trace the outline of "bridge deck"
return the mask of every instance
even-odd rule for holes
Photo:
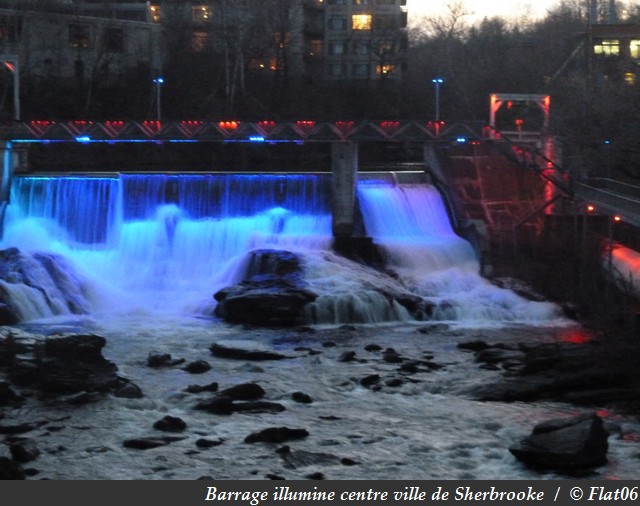
[[[584,183],[577,183],[575,187],[576,194],[579,198],[592,203],[601,211],[611,214],[619,215],[625,221],[637,227],[640,227],[640,187],[626,183],[609,179],[594,179]]]

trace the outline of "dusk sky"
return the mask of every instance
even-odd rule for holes
[[[560,0],[462,0],[470,14],[466,21],[468,23],[472,23],[485,17],[501,16],[510,17],[515,17],[523,15],[527,11],[531,17],[537,18],[544,17],[548,9],[558,4]],[[445,14],[447,10],[446,6],[450,4],[454,4],[455,0],[447,2],[435,2],[431,0],[407,0],[407,7],[409,12],[410,20],[414,20],[422,16],[427,15],[432,16]]]

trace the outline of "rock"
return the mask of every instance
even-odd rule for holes
[[[388,363],[400,363],[404,361],[405,360],[402,356],[398,354],[396,350],[392,348],[388,348],[384,351],[383,356],[383,360]]]
[[[459,349],[473,351],[480,351],[486,349],[491,346],[484,341],[480,340],[473,340],[475,341],[470,341],[459,343],[457,346]]]
[[[45,424],[47,422],[34,423],[30,423],[27,422],[16,425],[0,425],[0,434],[9,435],[20,434],[31,431],[36,429],[40,426]]]
[[[213,382],[206,385],[190,385],[184,390],[190,393],[213,392],[218,391],[219,386],[217,382]]]
[[[517,459],[532,467],[564,471],[576,471],[588,469],[603,465],[607,462],[608,434],[603,425],[602,419],[593,413],[573,417],[550,420],[535,426],[531,434],[517,444],[508,449]]]
[[[286,409],[284,405],[278,403],[267,401],[247,401],[249,402],[232,403],[231,407],[233,412],[263,413],[276,413],[284,411]]]
[[[26,479],[26,475],[24,469],[17,463],[6,457],[0,457],[0,480],[22,480]]]
[[[9,383],[4,381],[0,381],[0,407],[21,402],[24,398],[18,394],[14,391]]]
[[[128,439],[123,442],[123,446],[127,448],[145,450],[167,445],[173,442],[179,441],[185,439],[182,437],[174,437],[167,436],[163,437],[156,437],[138,438]]]
[[[350,362],[354,360],[355,360],[356,355],[355,351],[345,351],[347,352],[343,352],[337,360],[339,362]]]
[[[28,288],[35,293],[39,292],[42,296],[42,303],[47,304],[54,314],[69,312],[75,314],[89,314],[89,305],[86,299],[86,287],[81,279],[63,257],[50,253],[25,254],[16,248],[9,248],[0,251],[0,278],[8,285],[21,285]],[[0,287],[0,325],[12,325],[21,321],[20,312],[17,308],[18,304],[11,300],[11,292],[4,287]]]
[[[113,391],[113,395],[119,398],[138,399],[144,396],[140,387],[137,385],[129,381],[122,378],[118,378],[118,385],[114,387]]]
[[[36,341],[27,352],[16,356],[10,371],[11,377],[16,383],[36,388],[42,393],[50,395],[67,395],[82,392],[96,392],[105,393],[114,392],[121,388],[127,381],[116,374],[117,366],[102,356],[102,349],[107,341],[96,334],[54,334],[41,341]]]
[[[170,354],[164,353],[158,353],[150,352],[147,358],[147,365],[153,368],[166,367],[170,367],[174,366],[179,365],[185,362],[185,359],[174,359]]]
[[[417,331],[423,334],[427,334],[435,332],[444,332],[448,330],[450,328],[449,325],[441,323],[436,323],[438,324],[433,324],[426,326],[420,327]]]
[[[207,362],[203,360],[198,360],[189,363],[184,367],[184,371],[185,371],[191,374],[201,374],[206,372],[211,369],[211,365]]]
[[[296,402],[305,404],[309,404],[313,402],[311,397],[307,394],[302,392],[294,392],[291,397],[292,397],[292,400]]]
[[[363,386],[368,387],[378,383],[380,380],[380,376],[377,374],[371,374],[361,379],[359,383]]]
[[[370,352],[381,351],[382,349],[383,348],[379,345],[375,344],[369,344],[364,347],[365,350]]]
[[[279,453],[283,461],[284,467],[291,469],[297,469],[302,467],[335,465],[340,463],[340,459],[336,456],[332,454],[324,453],[310,452],[302,450],[281,452]]]
[[[217,392],[219,397],[226,397],[232,400],[254,400],[262,398],[265,394],[264,389],[259,385],[255,383],[242,383]]]
[[[181,432],[185,430],[187,426],[185,422],[180,418],[167,415],[160,420],[156,421],[153,426],[155,429],[166,432]]]
[[[214,343],[209,348],[212,354],[217,357],[230,359],[256,361],[281,360],[291,358],[282,354],[265,350],[257,350],[227,347],[216,343]]]
[[[416,373],[420,371],[419,364],[420,366],[420,362],[413,360],[409,361],[408,361],[401,364],[400,368],[399,368],[401,372],[412,374]]]
[[[295,440],[306,438],[309,434],[306,429],[293,429],[286,427],[271,427],[258,432],[252,433],[245,438],[245,443],[265,442],[270,443],[281,443],[286,441]]]
[[[223,444],[224,443],[224,439],[212,440],[201,438],[200,438],[195,443],[198,448],[206,449],[218,446]]]
[[[233,412],[233,400],[228,397],[220,397],[202,401],[195,405],[195,409],[207,411],[213,414],[222,415],[231,415]]]
[[[35,442],[30,440],[25,440],[27,441],[16,442],[9,445],[10,452],[12,456],[13,460],[19,463],[25,463],[30,462],[36,459],[41,453],[39,449],[36,446]]]
[[[281,327],[289,327],[304,324],[303,311],[305,306],[316,299],[318,295],[304,288],[301,278],[301,263],[298,256],[288,251],[268,250],[252,251],[245,280],[236,285],[224,288],[213,295],[218,302],[214,314],[230,323],[241,323],[264,326]]]

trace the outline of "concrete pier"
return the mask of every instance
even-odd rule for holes
[[[334,237],[339,238],[351,237],[354,231],[355,217],[355,193],[357,180],[358,160],[358,142],[347,141],[349,142],[335,142],[331,144],[332,166],[332,207],[333,221],[332,228]]]

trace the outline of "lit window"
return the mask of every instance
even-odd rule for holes
[[[630,54],[631,58],[636,60],[640,60],[640,40],[631,40],[630,43]]]
[[[353,5],[361,6],[368,5],[371,3],[370,0],[353,0]]]
[[[594,54],[607,56],[616,55],[620,55],[620,47],[619,40],[612,39],[610,40],[603,40],[598,43],[594,44]]]
[[[152,21],[157,23],[161,21],[161,19],[160,6],[158,5],[153,4],[149,6],[150,16]]]
[[[376,74],[380,76],[385,76],[390,74],[394,72],[396,68],[396,66],[392,64],[380,64],[376,66]]]
[[[626,72],[624,75],[624,79],[625,83],[632,86],[636,84],[636,74],[632,72]]]
[[[69,24],[69,42],[71,47],[78,48],[88,48],[90,40],[90,30],[89,26],[85,25],[73,24]]]
[[[211,21],[211,10],[209,6],[203,5],[199,5],[197,6],[192,6],[192,21],[195,23],[205,23]]]
[[[352,16],[352,30],[371,30],[372,22],[372,16],[369,14],[357,14]]]
[[[110,27],[106,29],[105,36],[105,46],[108,52],[120,53],[124,51],[124,29],[117,27]]]

